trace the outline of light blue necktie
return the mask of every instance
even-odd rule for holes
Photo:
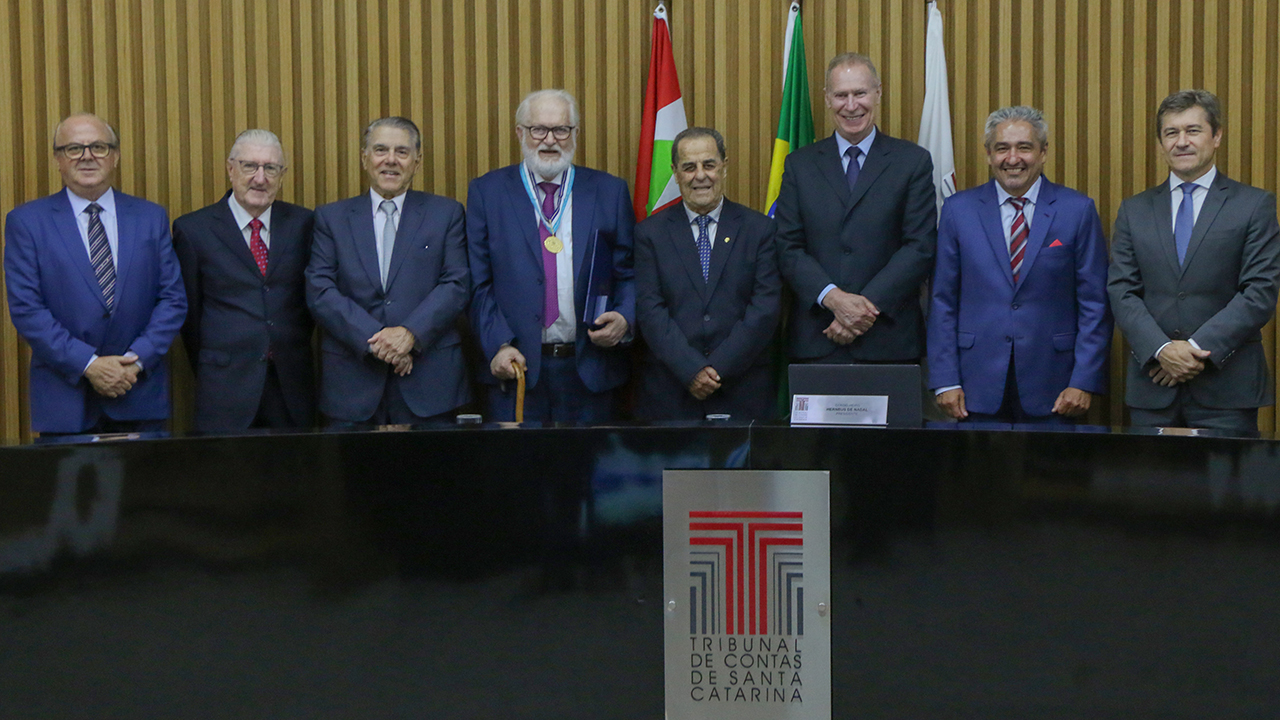
[[[394,201],[385,200],[380,203],[379,210],[385,214],[384,228],[382,235],[382,252],[380,258],[380,277],[383,289],[386,290],[391,257],[395,243],[396,233],[396,226],[395,219],[396,207]]]
[[[1174,232],[1176,252],[1180,265],[1184,264],[1186,254],[1194,225],[1194,207],[1193,192],[1196,186],[1193,182],[1184,182],[1179,187],[1184,194],[1176,216]]]
[[[699,229],[699,233],[697,239],[697,245],[704,282],[708,281],[709,273],[709,267],[711,255],[711,244],[708,232],[708,226],[712,219],[707,215],[699,215],[696,219]]]

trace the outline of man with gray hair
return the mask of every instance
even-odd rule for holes
[[[278,136],[265,129],[249,129],[235,139],[225,165],[231,189],[218,202],[178,218],[173,224],[173,242],[181,265],[189,308],[182,335],[196,382],[195,430],[206,432],[225,432],[256,428],[311,428],[314,421],[314,375],[311,343],[313,323],[305,302],[304,273],[309,257],[313,217],[311,210],[277,199],[288,165]]]
[[[1274,194],[1230,179],[1216,169],[1215,156],[1223,134],[1223,121],[1218,99],[1206,90],[1182,90],[1163,99],[1155,118],[1156,139],[1170,171],[1169,179],[1122,202],[1116,219],[1108,287],[1117,322],[1132,350],[1126,375],[1125,399],[1134,425],[1216,429],[1238,435],[1257,435],[1257,408],[1275,402],[1261,331],[1275,312],[1280,271],[1280,236]]]
[[[317,208],[311,259],[307,269],[307,302],[324,333],[321,345],[322,371],[320,411],[330,426],[344,428],[451,421],[455,411],[470,399],[457,320],[466,307],[469,289],[462,205],[452,199],[408,189],[422,161],[421,135],[415,123],[401,116],[374,120],[364,131],[360,161],[370,180],[369,192]]]
[[[524,157],[523,162],[492,171],[469,184],[467,216],[468,253],[474,285],[470,315],[488,365],[480,374],[488,392],[488,417],[493,420],[513,420],[517,367],[527,375],[526,421],[598,423],[614,418],[613,391],[626,381],[629,363],[624,342],[630,338],[635,319],[632,255],[633,212],[625,181],[605,173],[572,164],[580,127],[576,100],[565,90],[542,90],[529,94],[517,108],[515,129]]]
[[[1106,392],[1112,322],[1106,299],[1107,250],[1094,201],[1080,193],[1049,181],[1042,173],[1048,153],[1048,127],[1040,111],[1028,106],[997,109],[986,120],[984,143],[993,180],[947,198],[941,211],[928,327],[929,386],[935,390],[940,408],[955,419],[1026,423],[1062,423],[1081,416],[1089,410],[1093,395]]]
[[[836,129],[833,135],[788,155],[776,208],[780,270],[797,297],[789,318],[789,353],[793,362],[846,364],[853,363],[918,363],[923,353],[924,330],[920,291],[933,260],[937,211],[930,153],[912,142],[891,137],[877,127],[883,84],[870,57],[846,52],[830,60],[823,95]]]

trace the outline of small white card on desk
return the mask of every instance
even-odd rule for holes
[[[887,426],[888,395],[861,396],[855,395],[798,395],[793,395],[791,414],[791,425],[858,425]]]

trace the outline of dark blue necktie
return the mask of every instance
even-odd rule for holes
[[[697,245],[701,267],[702,274],[704,282],[708,280],[709,274],[709,267],[711,255],[711,244],[708,232],[708,227],[712,219],[707,215],[699,215],[696,219],[699,229],[697,240]]]
[[[858,159],[861,154],[861,150],[856,146],[851,146],[846,150],[845,154],[848,158],[848,165],[846,169],[846,176],[850,190],[852,191],[857,181],[860,169]]]
[[[85,211],[89,214],[88,233],[90,249],[90,260],[100,287],[104,301],[109,311],[114,311],[116,272],[104,226],[99,216],[103,209],[97,202],[90,204]]]
[[[1196,185],[1190,182],[1184,182],[1179,187],[1184,194],[1176,216],[1174,232],[1175,238],[1175,246],[1180,266],[1184,263],[1194,224],[1194,209],[1193,192]]]

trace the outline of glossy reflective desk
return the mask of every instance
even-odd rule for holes
[[[0,449],[0,718],[661,718],[663,710],[660,477],[663,468],[828,468],[832,476],[833,698],[835,718],[1264,718],[1280,712],[1280,442],[1091,432],[830,429],[693,425],[523,429],[481,427],[393,432],[192,438]]]

